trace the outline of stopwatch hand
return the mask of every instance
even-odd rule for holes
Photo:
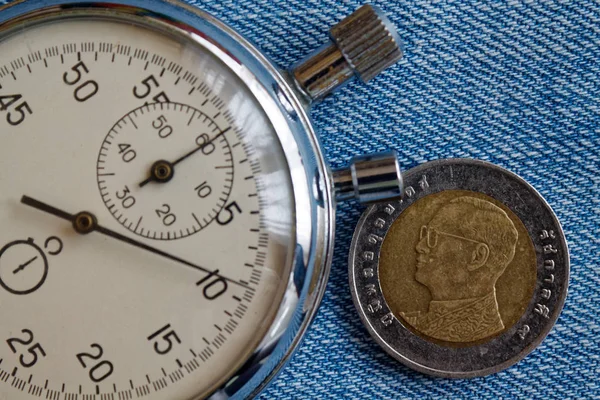
[[[72,214],[49,205],[40,201],[24,195],[21,199],[21,203],[65,220],[72,222],[75,231],[81,234],[87,234],[94,231],[117,240],[142,249],[171,260],[208,274],[211,276],[215,276],[229,282],[253,291],[253,289],[242,283],[226,277],[218,273],[218,271],[213,271],[163,251],[99,225],[95,216],[88,212],[81,212],[77,214]]]
[[[165,183],[171,180],[174,174],[174,167],[183,161],[187,159],[215,141],[229,131],[232,127],[228,127],[222,131],[209,141],[200,146],[198,146],[184,155],[178,158],[176,161],[172,162],[161,160],[154,163],[150,170],[149,177],[140,183],[138,187],[143,187],[152,182]]]

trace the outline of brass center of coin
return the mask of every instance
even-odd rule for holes
[[[461,190],[449,190],[424,197],[407,208],[392,224],[382,245],[379,264],[379,276],[384,297],[393,313],[410,329],[423,338],[445,346],[462,347],[481,344],[509,329],[524,314],[533,294],[536,281],[536,256],[533,244],[523,223],[507,206],[484,194]]]

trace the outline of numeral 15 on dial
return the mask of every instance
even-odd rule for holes
[[[148,341],[152,342],[154,349],[157,354],[164,355],[168,354],[173,348],[176,342],[177,344],[181,344],[181,341],[177,333],[172,329],[169,323],[152,334],[148,337]]]

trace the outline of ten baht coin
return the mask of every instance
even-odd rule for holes
[[[394,358],[412,368],[436,376],[462,378],[487,375],[509,367],[530,353],[548,334],[559,315],[566,297],[569,277],[569,254],[563,231],[553,211],[539,193],[519,176],[490,163],[467,159],[451,159],[428,162],[404,174],[405,199],[372,205],[364,213],[355,231],[349,256],[349,271],[352,296],[360,317],[374,339]]]

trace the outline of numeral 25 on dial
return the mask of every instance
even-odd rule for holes
[[[39,343],[32,344],[34,340],[33,332],[27,329],[21,331],[25,337],[24,339],[16,337],[7,339],[7,343],[12,352],[16,354],[20,354],[19,359],[20,364],[25,368],[32,368],[38,361],[39,357],[46,357],[45,351]]]

